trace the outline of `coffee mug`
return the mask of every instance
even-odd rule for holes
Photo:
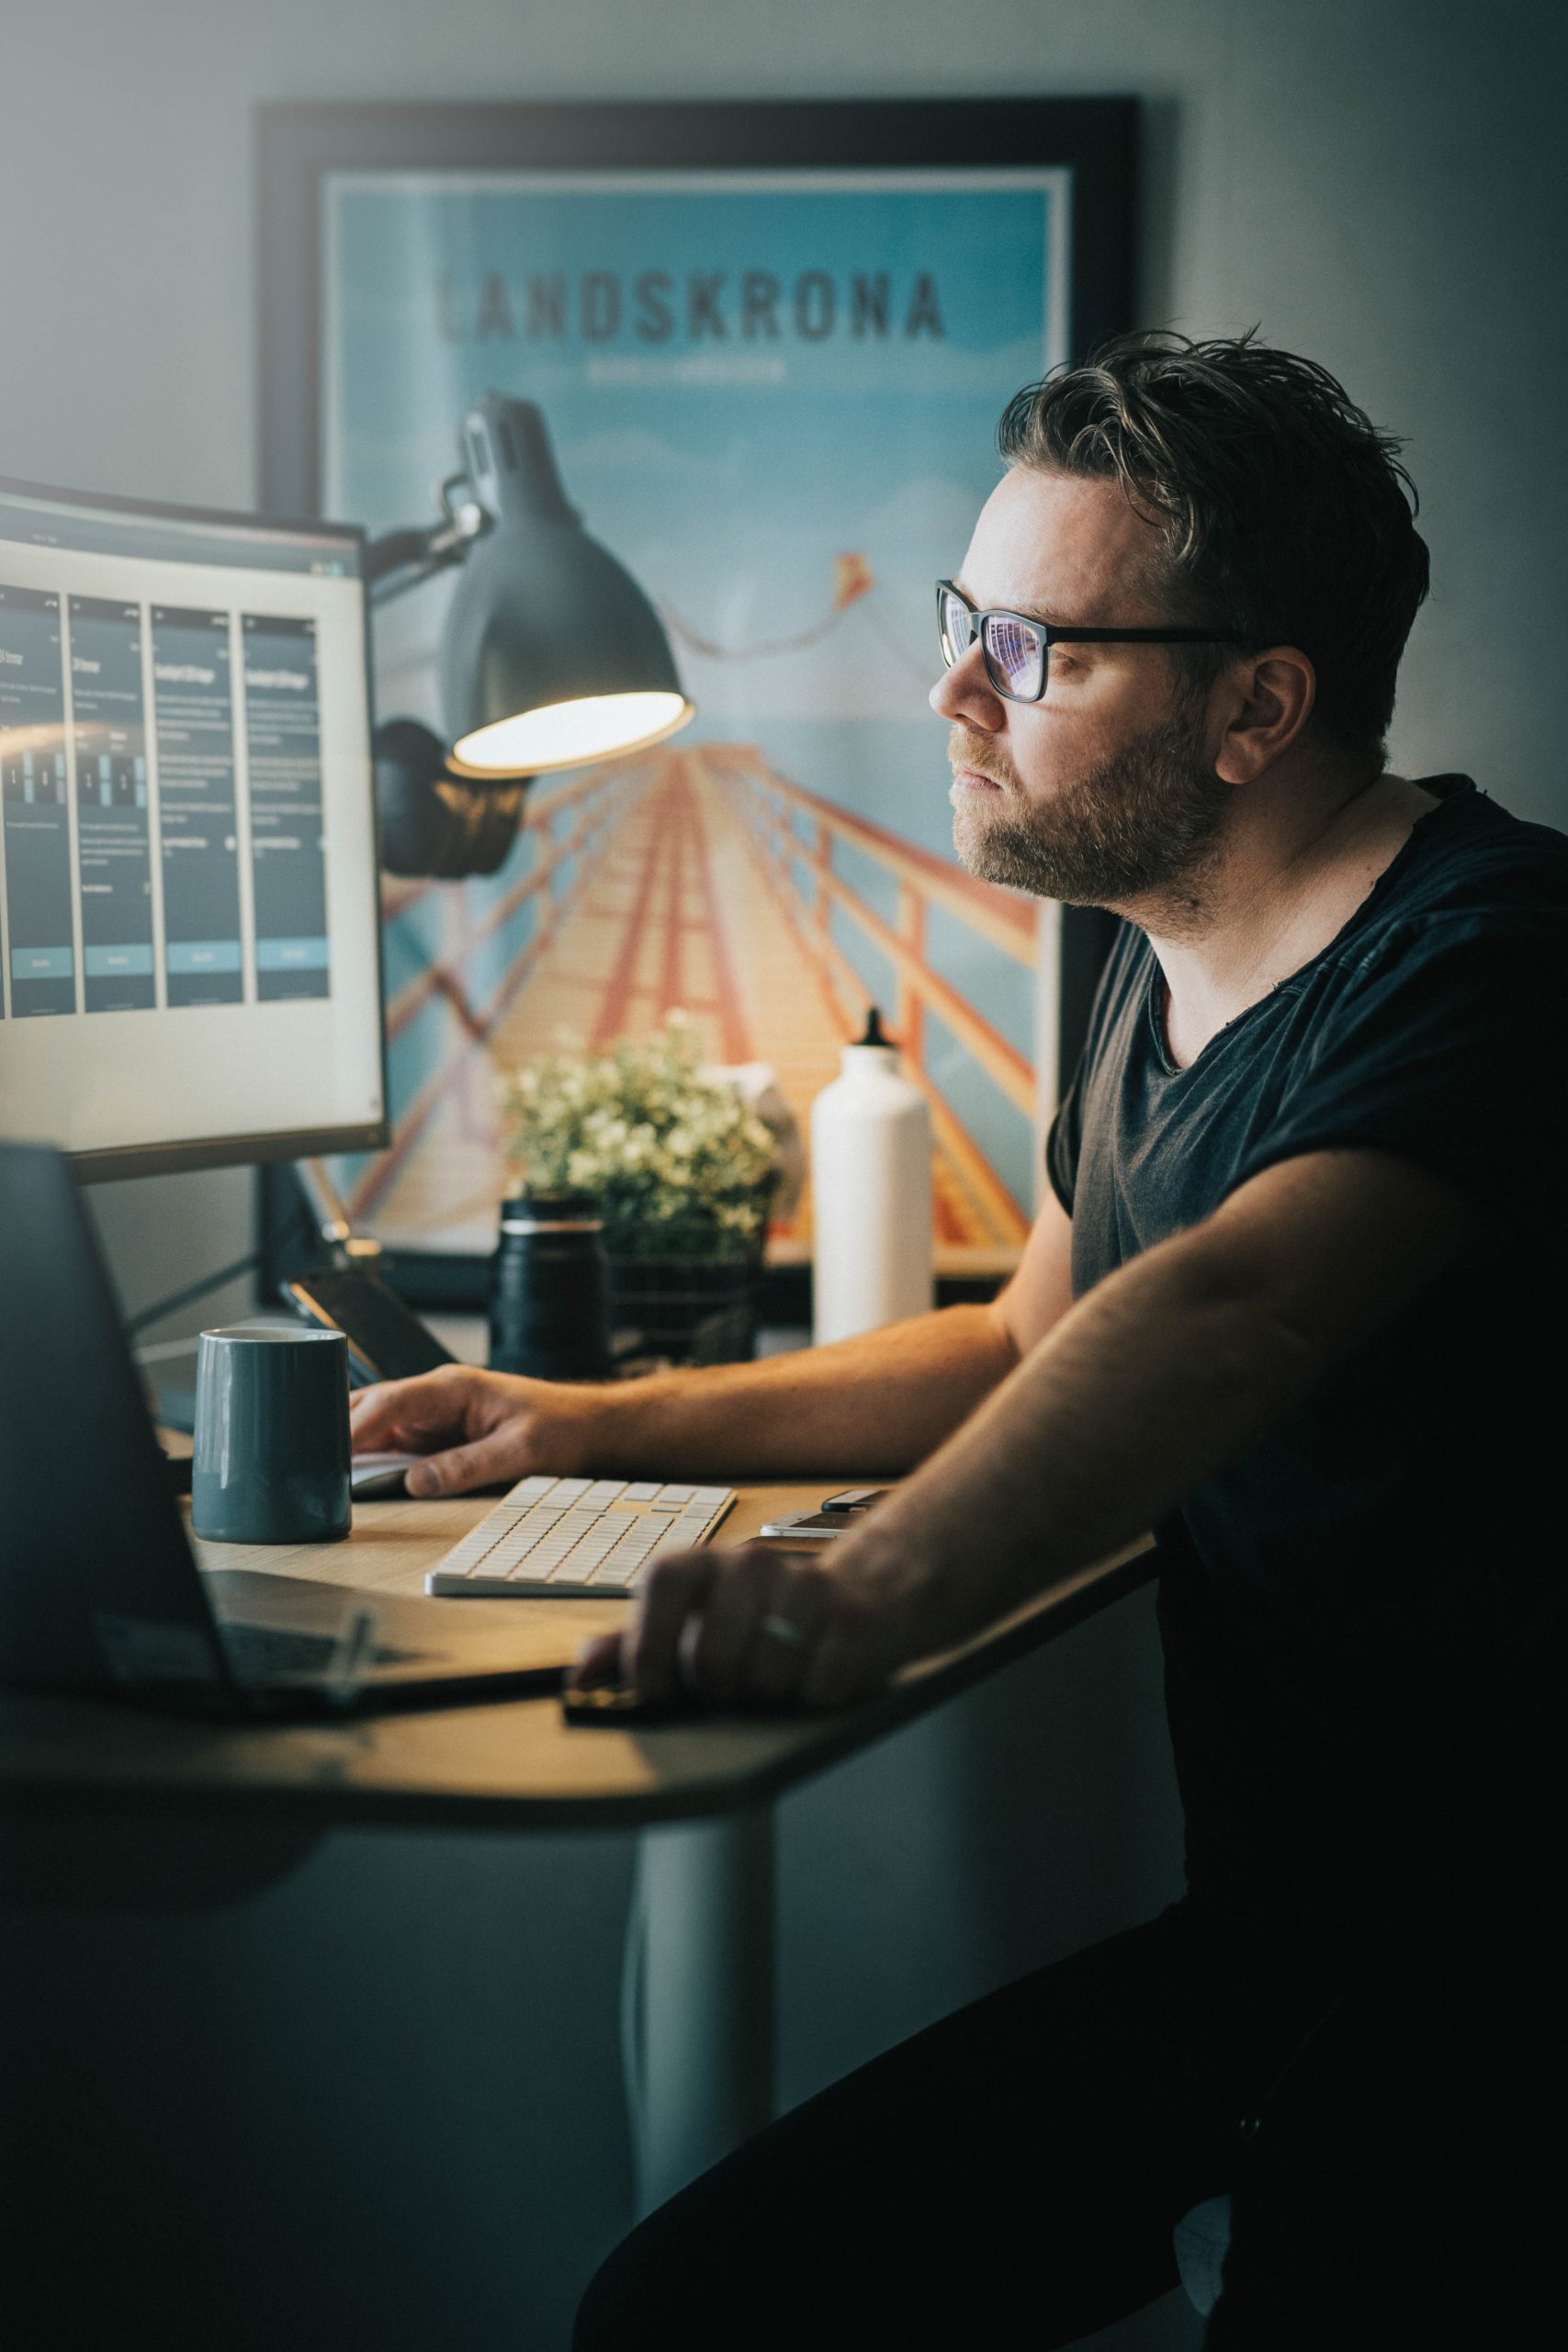
[[[347,1342],[343,1333],[244,1325],[203,1331],[198,1343],[192,1482],[192,1525],[197,1536],[221,1542],[276,1544],[342,1539],[351,1528]]]

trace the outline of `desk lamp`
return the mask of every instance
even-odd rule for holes
[[[440,485],[441,519],[428,526],[397,530],[371,543],[366,568],[374,601],[383,603],[447,567],[463,567],[441,639],[440,674],[446,747],[420,722],[398,718],[378,731],[375,744],[385,865],[393,873],[449,876],[495,871],[512,842],[529,779],[647,748],[671,736],[693,718],[663,626],[643,591],[613,555],[586,533],[564,492],[541,410],[492,391],[468,413],[459,438],[465,467]]]
[[[382,865],[395,875],[451,878],[496,871],[512,845],[532,777],[645,749],[676,732],[693,717],[664,628],[648,597],[618,560],[586,533],[561,484],[543,413],[535,405],[491,391],[468,413],[458,436],[464,468],[439,484],[437,522],[386,533],[367,548],[365,572],[374,604],[385,604],[447,568],[462,567],[440,640],[441,696],[446,745],[421,722],[402,717],[376,729],[374,748]],[[381,1245],[353,1231],[346,1207],[321,1161],[299,1160],[294,1169],[316,1234],[333,1267],[371,1272]]]

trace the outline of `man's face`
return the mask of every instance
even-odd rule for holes
[[[931,708],[950,720],[954,842],[959,859],[975,875],[1070,903],[1123,907],[1195,879],[1213,855],[1231,799],[1206,741],[1205,698],[1183,681],[1169,648],[1151,644],[1063,645],[1050,650],[1046,693],[1037,704],[1009,702],[993,690],[977,641],[931,692]],[[976,608],[1003,607],[1048,621],[1089,626],[1163,626],[1176,619],[1149,579],[1152,530],[1134,514],[1117,483],[1015,468],[1006,475],[983,509],[956,584]]]

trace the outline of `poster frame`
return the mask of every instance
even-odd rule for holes
[[[427,173],[445,181],[498,172],[707,171],[1061,169],[1071,175],[1067,354],[1075,360],[1134,322],[1139,102],[1131,96],[924,99],[317,103],[264,105],[255,110],[257,482],[264,514],[319,516],[321,504],[321,377],[326,290],[325,199],[329,179],[343,172]],[[1059,959],[1055,1068],[1065,1076],[1074,1067],[1114,922],[1094,910],[1063,909],[1056,930]],[[487,1261],[446,1253],[389,1252],[387,1272],[413,1304],[468,1310],[483,1302]],[[309,1239],[308,1219],[291,1217],[288,1171],[273,1169],[262,1176],[263,1288],[269,1292]],[[803,1322],[805,1269],[786,1268],[773,1279],[774,1317]],[[974,1295],[976,1285],[949,1278],[941,1295]]]

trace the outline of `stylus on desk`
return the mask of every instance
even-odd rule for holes
[[[328,1670],[327,1687],[333,1702],[346,1707],[353,1704],[358,1695],[364,1669],[371,1656],[378,1624],[377,1611],[367,1604],[356,1609],[340,1636]]]

